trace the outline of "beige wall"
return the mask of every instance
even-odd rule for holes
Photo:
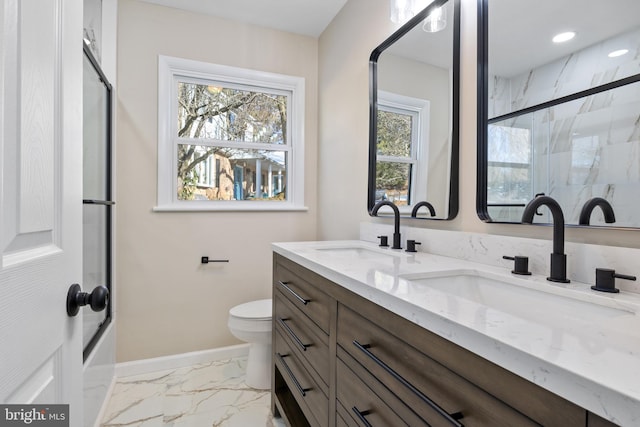
[[[319,39],[319,142],[318,237],[322,239],[357,238],[360,221],[386,221],[368,217],[366,210],[368,122],[368,59],[370,52],[394,30],[388,18],[388,0],[349,0],[340,13]],[[462,8],[461,54],[460,183],[460,212],[453,221],[436,221],[404,220],[403,224],[412,226],[550,239],[551,227],[487,224],[480,221],[476,214],[476,21],[476,0],[461,0]],[[610,230],[568,228],[566,234],[566,240],[640,248],[640,231],[629,232]]]
[[[271,241],[312,240],[316,235],[317,71],[317,39],[202,16],[132,0],[119,0],[117,126],[117,278],[117,361],[121,362],[225,346],[238,343],[227,331],[227,311],[238,303],[271,296]],[[157,159],[157,58],[160,54],[220,64],[299,76],[306,78],[305,163],[305,200],[309,212],[254,212],[153,213],[152,209],[156,203]],[[203,266],[198,262],[203,255],[215,258],[229,258],[229,264]]]

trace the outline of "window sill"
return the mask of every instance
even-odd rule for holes
[[[308,207],[304,206],[297,206],[290,204],[274,202],[250,202],[245,201],[235,202],[208,202],[188,201],[190,202],[153,206],[153,212],[304,212],[308,211]]]

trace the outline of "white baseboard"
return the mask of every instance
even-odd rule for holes
[[[238,357],[242,357],[248,355],[249,344],[241,344],[231,346],[174,355],[128,362],[118,363],[115,367],[115,376],[119,378],[129,376],[149,373],[158,371],[175,369],[196,364]]]

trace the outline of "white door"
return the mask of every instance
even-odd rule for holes
[[[0,403],[17,403],[70,404],[71,426],[82,426],[82,316],[67,317],[66,298],[69,286],[81,280],[82,252],[82,0],[1,0],[0,5],[0,188]]]

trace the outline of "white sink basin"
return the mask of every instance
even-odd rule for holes
[[[515,278],[509,279],[488,273],[473,271],[455,271],[419,276],[404,276],[410,283],[428,288],[427,298],[430,292],[433,296],[449,295],[488,308],[511,314],[517,317],[542,321],[557,321],[565,317],[595,321],[602,319],[635,314],[633,307],[622,306],[617,301],[548,284]],[[550,319],[549,312],[553,313]]]

